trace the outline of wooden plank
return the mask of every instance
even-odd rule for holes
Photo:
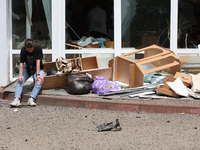
[[[52,89],[57,88],[66,87],[67,85],[65,81],[65,79],[67,75],[60,76],[56,75],[51,75],[53,76],[45,76],[44,78],[44,82],[41,89],[43,90],[46,89]]]

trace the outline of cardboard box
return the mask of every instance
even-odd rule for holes
[[[79,59],[81,60],[81,67],[82,71],[78,72],[84,74],[88,73],[91,74],[93,79],[96,77],[94,76],[102,76],[110,80],[112,80],[112,68],[99,68],[99,67],[96,56],[91,56],[93,57],[87,57]],[[45,76],[44,78],[44,82],[41,89],[43,90],[46,89],[58,88],[62,87],[66,87],[67,85],[65,79],[67,75],[60,76],[58,75],[51,75],[49,76]],[[46,72],[50,69],[52,68],[56,68],[56,62],[46,62],[48,63],[44,63],[44,72]],[[73,59],[71,59],[71,61],[76,61]],[[34,83],[33,84],[34,86]]]
[[[113,67],[113,81],[117,80],[127,84],[129,84],[129,88],[134,87],[141,86],[143,85],[144,75],[147,74],[158,71],[164,71],[174,75],[176,72],[180,72],[181,70],[181,62],[179,59],[172,51],[156,45],[151,45],[151,46],[138,50],[118,56],[113,59],[109,61],[109,67]],[[127,56],[134,55],[143,52],[144,52],[144,58],[137,60],[133,60],[127,57]],[[148,70],[143,70],[143,66],[147,64],[151,64],[156,67],[151,69]]]

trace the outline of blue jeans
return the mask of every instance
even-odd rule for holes
[[[30,76],[29,74],[28,76],[27,69],[26,63],[23,68],[23,81],[20,83],[18,80],[17,83],[15,91],[15,97],[16,97],[20,98],[21,96],[22,91],[23,87],[23,86],[26,81]],[[36,99],[39,92],[41,88],[43,83],[42,82],[39,86],[37,82],[36,71],[35,72],[33,76],[35,80],[35,85],[30,96],[31,97],[35,99]],[[44,77],[44,70],[41,70],[40,68],[40,76]]]

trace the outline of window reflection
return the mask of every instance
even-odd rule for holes
[[[122,47],[135,47],[133,48],[139,49],[154,44],[168,48],[169,48],[169,22],[170,18],[169,14],[170,6],[170,0],[142,0],[144,1],[138,0],[123,0],[121,9],[122,11]]]
[[[113,48],[114,32],[114,28],[113,7],[113,0],[75,0],[77,1],[70,0],[66,0],[66,49],[72,49],[77,48],[76,46],[91,48]]]
[[[12,67],[13,70],[13,77],[18,77],[19,76],[19,72],[20,58],[20,54],[14,54],[12,60],[13,58],[13,66],[12,64],[13,68]],[[52,55],[50,54],[44,54],[43,57],[43,61],[42,59],[43,63],[48,62],[52,62]]]
[[[200,1],[198,0],[179,0],[178,7],[178,44],[178,48],[197,48],[200,43],[200,5]]]
[[[67,59],[74,59],[79,57],[82,58],[88,57],[95,56],[97,57],[97,61],[99,66],[99,68],[107,68],[108,66],[109,60],[113,59],[114,55],[115,54],[109,54],[111,53],[105,54],[99,54],[93,53],[90,53],[86,54],[66,54],[65,57]]]
[[[36,44],[38,44],[42,46],[42,48],[47,48],[51,49],[51,31],[52,33],[51,24],[51,0],[42,0],[44,1],[36,0],[13,0],[12,3],[12,33],[13,45],[13,49],[21,49],[23,45],[26,38],[32,38],[34,39]],[[26,15],[27,17],[29,13],[30,19],[31,20],[27,21],[26,20]],[[27,11],[26,13],[26,9],[27,7]],[[27,1],[27,3],[24,2]]]

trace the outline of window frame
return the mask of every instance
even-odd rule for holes
[[[52,61],[55,61],[57,57],[65,57],[65,54],[79,54],[96,53],[103,54],[110,53],[114,54],[114,58],[115,57],[122,54],[123,53],[127,53],[132,51],[136,49],[133,48],[127,48],[123,49],[121,45],[121,4],[122,0],[115,0],[113,1],[114,11],[114,48],[103,48],[99,49],[95,48],[85,48],[80,50],[76,49],[65,49],[65,32],[61,32],[66,30],[65,29],[65,1],[62,1],[52,0],[52,49],[43,49],[43,53],[46,54],[51,54],[52,56]],[[199,53],[198,49],[190,49],[188,52],[188,49],[181,49],[177,48],[177,32],[178,10],[178,0],[170,0],[171,4],[170,9],[170,24],[171,28],[170,33],[170,49],[176,54],[180,53],[187,54],[194,54]],[[12,49],[12,37],[10,42],[9,40],[10,46],[10,81],[13,81],[17,79],[13,77],[13,59],[12,59],[14,54],[20,54],[20,50],[18,49]],[[11,9],[10,7],[9,9],[12,14],[12,5],[10,5]],[[10,28],[11,33],[12,35],[12,24]],[[9,1],[12,2],[12,0]]]

